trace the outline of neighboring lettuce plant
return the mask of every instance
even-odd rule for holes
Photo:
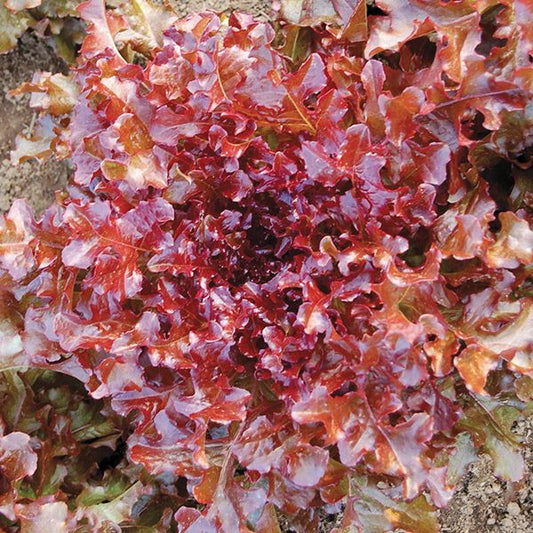
[[[123,3],[107,14],[102,0],[90,0],[79,7],[88,29],[72,76],[40,74],[18,92],[30,92],[41,117],[29,137],[20,137],[12,159],[70,157],[75,168],[70,184],[38,221],[24,201],[16,201],[0,225],[1,367],[9,370],[10,387],[35,388],[31,372],[18,376],[15,367],[49,369],[66,375],[65,398],[53,388],[37,387],[48,417],[62,417],[62,424],[21,425],[5,414],[2,463],[7,506],[0,512],[30,532],[28,520],[56,520],[57,531],[142,524],[142,531],[218,532],[279,532],[278,515],[283,513],[296,531],[318,531],[319,511],[345,513],[339,531],[437,531],[433,507],[444,507],[468,464],[482,451],[492,455],[496,474],[512,483],[521,480],[525,468],[512,427],[532,397],[533,310],[532,277],[533,250],[531,164],[533,131],[531,2],[498,0],[452,2],[332,2],[324,12],[313,12],[314,2],[284,2],[277,31],[247,15],[192,14],[183,21],[143,2]],[[82,427],[112,450],[121,438],[127,447],[107,481],[70,473],[70,462],[93,465],[97,458],[42,451],[64,444],[82,452],[92,441],[76,436]],[[72,378],[81,381],[97,406],[85,399],[82,424],[78,404],[83,396]],[[43,467],[58,474],[41,477]]]
[[[0,54],[8,52],[14,48],[19,37],[30,28],[34,29],[40,36],[45,37],[48,43],[53,47],[57,54],[68,62],[73,63],[76,57],[76,48],[80,43],[83,37],[83,26],[76,8],[80,4],[80,0],[0,0]]]

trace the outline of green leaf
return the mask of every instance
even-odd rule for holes
[[[56,464],[54,469],[48,476],[43,484],[41,491],[42,496],[52,495],[56,494],[62,484],[69,473],[67,467],[63,464]]]
[[[99,445],[103,445],[109,441],[110,444],[117,440],[120,434],[112,420],[107,419],[97,423],[88,424],[72,431],[75,439],[80,442],[94,441],[97,440]]]
[[[366,478],[355,476],[352,480],[352,489],[353,499],[348,504],[341,530],[345,532],[352,531],[353,526],[367,533],[381,533],[399,528],[418,533],[437,533],[439,529],[433,507],[429,503],[423,494],[409,502],[397,502],[375,486]]]
[[[465,410],[464,417],[458,422],[458,427],[467,431],[472,435],[477,446],[482,445],[492,458],[494,465],[494,471],[497,476],[508,481],[518,481],[523,477],[525,469],[524,460],[520,451],[520,442],[512,431],[513,424],[521,415],[521,411],[514,405],[498,404],[496,400],[486,400],[472,394],[475,402],[470,408]]]
[[[291,60],[292,65],[299,66],[309,55],[311,48],[313,35],[313,31],[308,27],[303,27],[295,25],[288,25],[282,29],[278,38],[282,41],[277,49],[283,55]]]
[[[77,500],[80,505],[88,507],[97,505],[106,502],[111,502],[126,492],[131,484],[130,480],[125,476],[113,473],[104,477],[102,485],[94,486],[88,486],[82,491]]]
[[[14,428],[17,424],[20,418],[26,397],[27,393],[23,381],[18,374],[16,370],[5,370],[2,376],[2,380],[3,382],[0,387],[0,394],[5,395],[4,400],[7,399],[9,401],[3,401],[0,409],[3,419],[8,423],[10,427]]]
[[[458,435],[456,441],[456,452],[451,456],[448,464],[447,481],[449,485],[454,486],[464,475],[468,466],[479,458],[475,448],[470,434],[465,432]]]
[[[0,53],[6,53],[13,49],[17,43],[18,38],[28,29],[33,21],[32,17],[25,11],[14,13],[10,11],[0,1]]]
[[[421,495],[414,500],[408,503],[396,504],[396,506],[387,508],[384,513],[388,521],[396,528],[400,528],[409,531],[420,533],[434,533],[439,531],[438,523],[432,507],[428,502],[424,495]]]
[[[529,376],[523,375],[516,380],[515,384],[515,388],[517,396],[523,401],[533,401],[533,378]]]
[[[146,493],[146,489],[139,480],[115,499],[108,502],[90,506],[83,509],[82,513],[88,520],[90,525],[95,528],[95,531],[107,524],[113,524],[117,525],[131,517],[132,509],[134,505],[143,494]]]

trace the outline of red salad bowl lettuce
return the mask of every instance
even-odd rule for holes
[[[132,505],[162,479],[186,492],[165,523],[179,531],[277,531],[276,510],[290,516],[297,529],[313,531],[321,509],[344,512],[343,527],[366,531],[400,528],[419,532],[437,529],[429,502],[441,508],[450,500],[454,485],[478,448],[491,453],[497,474],[513,482],[523,477],[523,463],[510,427],[531,395],[533,306],[531,287],[533,252],[531,166],[532,117],[531,84],[532,32],[521,16],[531,2],[380,3],[366,10],[364,2],[332,3],[326,12],[313,13],[304,3],[285,2],[278,30],[241,13],[222,18],[208,11],[179,20],[139,1],[136,17],[124,7],[107,12],[101,0],[89,0],[78,9],[89,26],[72,75],[40,74],[18,91],[29,92],[42,117],[30,137],[20,137],[12,158],[69,156],[75,168],[69,186],[37,221],[24,201],[16,201],[0,226],[1,331],[3,368],[24,367],[52,369],[81,380],[92,398],[109,402],[109,410],[129,421],[127,458],[147,471],[126,499]],[[4,435],[1,462],[18,453],[11,481],[33,474],[36,459],[23,432]],[[81,517],[55,499],[50,503],[70,525]],[[117,525],[131,515],[97,517]],[[31,504],[25,504],[20,516],[31,516]]]

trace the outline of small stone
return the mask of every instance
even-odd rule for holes
[[[506,528],[510,528],[513,527],[513,522],[512,520],[508,518],[504,518],[501,522],[501,525]]]
[[[494,525],[496,522],[495,518],[492,517],[487,520],[487,525]]]
[[[515,502],[510,502],[507,506],[507,510],[508,514],[513,516],[517,516],[521,514],[521,509],[519,505]]]
[[[492,484],[491,488],[494,493],[498,493],[501,492],[501,486],[495,483],[493,484]]]
[[[382,481],[379,481],[377,484],[377,488],[381,489],[385,489],[388,488],[388,484]]]

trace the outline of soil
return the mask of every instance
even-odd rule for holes
[[[51,161],[41,164],[34,162],[26,162],[15,168],[10,163],[9,152],[13,148],[15,135],[32,123],[33,112],[28,105],[28,97],[10,97],[7,92],[30,79],[35,71],[44,70],[53,72],[66,71],[66,66],[43,41],[30,34],[24,34],[16,49],[5,55],[0,55],[0,114],[3,124],[0,134],[0,212],[6,212],[15,198],[27,198],[38,214],[53,200],[55,190],[61,189],[66,182],[69,170],[68,163]],[[439,514],[442,533],[528,533],[532,531],[533,513],[533,419],[517,423],[516,432],[525,442],[524,452],[530,472],[523,483],[512,485],[497,479],[492,474],[490,457],[486,456],[472,466],[460,484],[450,505]],[[267,0],[173,0],[172,4],[183,14],[194,10],[211,9],[219,11],[235,9],[253,14],[262,19],[269,19],[272,3]],[[320,531],[329,531],[340,517],[325,517]]]

